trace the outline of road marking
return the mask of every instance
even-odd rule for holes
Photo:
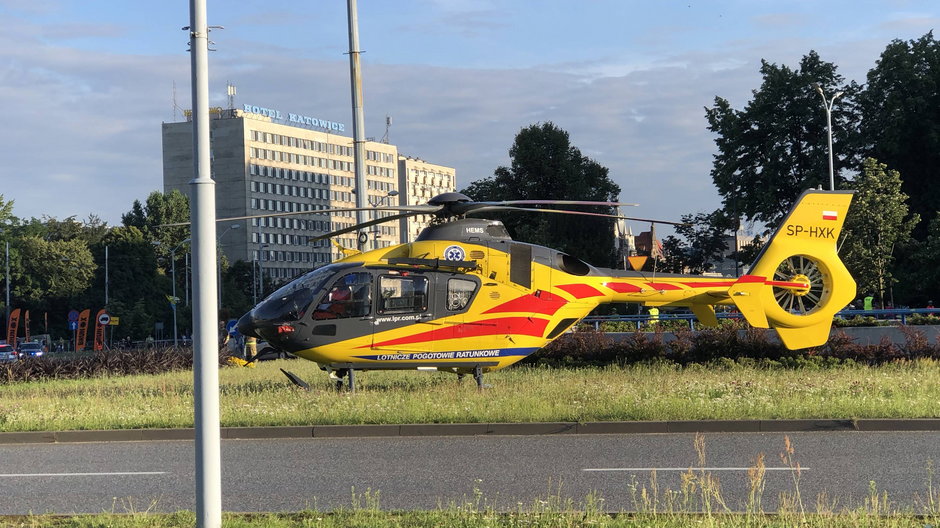
[[[137,476],[160,475],[168,474],[165,472],[78,472],[76,473],[36,473],[0,474],[0,478],[40,477],[76,477],[99,476]]]
[[[748,471],[757,468],[747,467],[637,467],[633,468],[585,468],[581,471],[592,472],[614,472],[637,471],[710,471]],[[789,467],[765,467],[764,471],[809,471],[810,467],[801,467],[797,468]]]

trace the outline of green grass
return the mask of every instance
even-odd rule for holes
[[[763,368],[757,365],[727,365],[723,367],[652,365],[575,369],[516,367],[486,375],[490,388],[479,392],[471,378],[459,382],[454,375],[422,372],[366,372],[357,374],[358,390],[355,394],[334,391],[325,374],[312,363],[299,360],[267,362],[255,368],[225,367],[220,370],[220,399],[222,426],[270,426],[340,424],[463,423],[570,421],[575,422],[651,420],[849,418],[930,418],[940,416],[940,363],[933,361],[898,362],[876,367],[853,365],[814,369]],[[16,383],[0,386],[0,431],[162,428],[193,426],[192,374],[184,371],[158,375]],[[313,384],[313,391],[304,392],[291,385],[277,368],[288,368]]]

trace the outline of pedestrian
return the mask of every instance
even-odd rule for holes
[[[246,352],[245,359],[249,361],[253,360],[257,354],[257,339],[253,336],[248,336],[246,339]]]

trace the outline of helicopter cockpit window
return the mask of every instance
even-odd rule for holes
[[[377,312],[384,314],[418,313],[426,311],[428,306],[428,278],[421,276],[380,276],[379,281],[379,287],[380,297]]]
[[[332,264],[310,272],[280,288],[265,299],[255,308],[255,316],[260,319],[266,320],[294,321],[303,319],[318,291],[328,279],[349,265]]]
[[[474,294],[477,288],[477,283],[471,280],[456,278],[450,278],[447,284],[447,297],[446,306],[449,311],[458,311],[462,310],[468,305]]]
[[[320,301],[313,315],[314,319],[332,319],[356,317],[363,317],[371,314],[371,286],[372,282],[370,273],[362,272],[352,273],[341,277],[333,283],[326,294]]]

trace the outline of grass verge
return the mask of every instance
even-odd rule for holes
[[[335,392],[325,374],[312,363],[298,360],[266,362],[255,368],[225,367],[220,370],[220,398],[222,426],[275,426],[341,424],[460,423],[575,421],[580,422],[605,421],[720,419],[938,418],[936,401],[940,400],[940,362],[933,360],[898,361],[878,366],[852,364],[813,369],[768,368],[752,361],[743,363],[726,362],[719,366],[657,364],[568,369],[523,366],[487,375],[488,389],[479,392],[472,380],[458,381],[454,375],[422,372],[368,372],[357,375],[358,393]],[[192,373],[186,370],[162,374],[14,383],[0,386],[0,431],[120,429],[192,427],[193,421]],[[278,368],[288,368],[313,384],[313,390],[307,393],[290,385]]]

